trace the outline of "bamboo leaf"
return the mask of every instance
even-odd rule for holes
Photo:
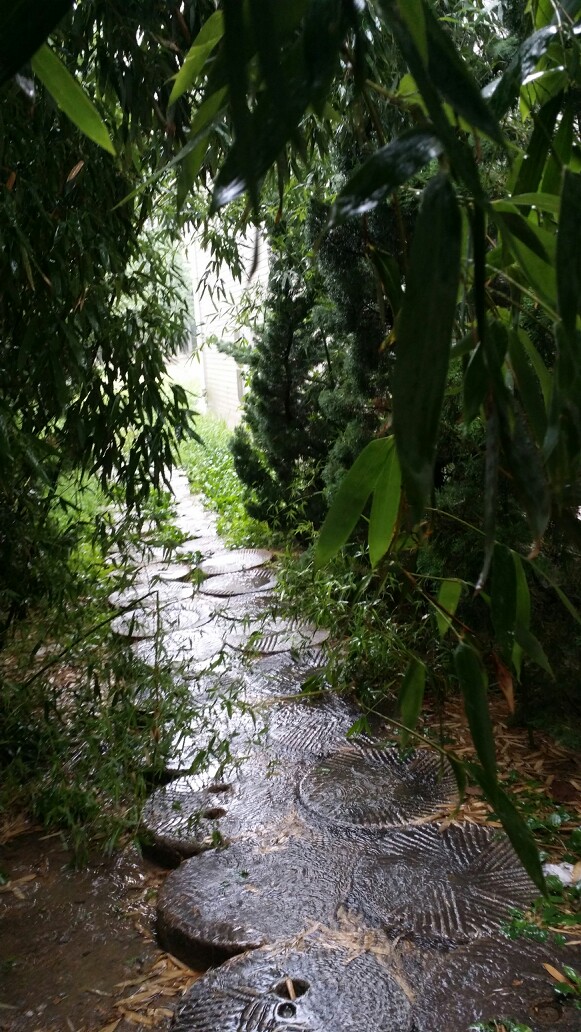
[[[470,775],[482,789],[488,801],[493,807],[515,851],[523,866],[540,892],[545,893],[546,889],[543,871],[537,847],[531,832],[506,793],[499,785],[495,778],[491,778],[487,771],[475,763],[468,763],[467,768]]]
[[[223,36],[224,26],[224,20],[222,11],[215,11],[205,22],[189,50],[182,66],[177,74],[169,99],[169,104],[173,104],[198,80],[207,59]]]
[[[411,657],[399,691],[398,704],[401,722],[409,731],[414,731],[422,708],[425,687],[426,671],[425,665],[415,657]],[[410,736],[405,732],[401,732],[401,743],[404,747],[408,745]]]
[[[331,559],[347,541],[356,525],[370,496],[375,489],[378,479],[386,467],[393,445],[392,437],[372,441],[362,451],[342,481],[321,529],[315,550],[315,565],[319,567]]]
[[[394,437],[388,438],[392,445],[386,457],[384,467],[379,476],[374,490],[368,530],[368,542],[371,565],[375,567],[379,561],[388,551],[396,529],[401,497],[401,474]]]
[[[456,671],[461,687],[466,715],[476,750],[484,771],[492,782],[496,782],[497,774],[494,735],[489,711],[487,694],[488,680],[480,655],[468,644],[462,641],[455,651],[454,660]]]
[[[395,189],[409,180],[423,167],[442,153],[441,145],[433,133],[422,129],[413,129],[400,136],[394,141],[376,151],[350,179],[338,195],[330,214],[330,225],[335,225],[350,217],[361,215],[374,209]]]
[[[114,156],[115,150],[107,129],[94,104],[57,55],[45,43],[33,57],[31,63],[33,71],[52,96],[57,104],[83,134]]]
[[[0,84],[5,82],[19,71],[45,41],[50,33],[73,6],[73,0],[44,0],[40,3],[36,0],[12,0],[1,5],[0,18]]]
[[[559,312],[564,329],[571,345],[571,350],[578,360],[578,345],[576,337],[576,322],[581,300],[581,251],[579,244],[581,237],[581,174],[565,169],[561,200],[561,209],[557,237],[557,288]]]
[[[456,307],[460,261],[462,225],[455,192],[447,176],[439,174],[426,188],[415,231],[409,276],[396,331],[396,359],[393,382],[394,429],[404,483],[415,519],[420,518],[431,488],[440,414],[446,383],[452,331]]]
[[[438,593],[437,602],[443,608],[435,610],[436,621],[440,638],[444,638],[446,634],[453,622],[453,617],[456,611],[462,592],[462,584],[459,580],[449,579],[442,582]]]
[[[554,675],[549,661],[538,639],[525,627],[517,624],[515,631],[515,637],[516,641],[526,655],[554,679]]]
[[[521,334],[515,330],[509,329],[509,351],[510,363],[528,423],[531,429],[537,445],[542,446],[545,438],[547,427],[547,416],[542,389],[536,370],[529,359],[529,354],[523,345]],[[535,346],[530,341],[531,349]]]

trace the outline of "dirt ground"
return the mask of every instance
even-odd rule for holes
[[[29,828],[14,837],[7,828],[0,849],[0,871],[6,880],[0,887],[0,1031],[5,1032],[143,1032],[147,1029],[166,1032],[176,999],[200,976],[157,949],[152,929],[157,889],[166,872],[142,858],[134,847],[109,860],[98,860],[82,871],[75,871],[58,835],[46,836],[40,830]]]

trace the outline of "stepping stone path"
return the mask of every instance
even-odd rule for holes
[[[360,713],[350,702],[329,690],[324,681],[326,631],[276,616],[276,579],[272,553],[257,549],[224,550],[212,516],[190,494],[184,474],[174,476],[175,523],[187,540],[175,549],[175,562],[151,547],[137,560],[134,581],[119,586],[109,599],[120,611],[111,625],[147,664],[165,663],[199,700],[214,702],[212,732],[232,741],[229,761],[194,776],[187,772],[208,738],[208,727],[185,728],[168,763],[168,784],[153,792],[142,816],[144,848],[173,869],[158,898],[157,934],[161,946],[194,967],[220,964],[196,982],[179,1005],[170,1027],[176,1032],[466,1032],[473,1023],[504,1019],[525,1023],[535,1032],[581,1032],[581,1013],[554,992],[552,979],[543,965],[581,967],[580,953],[526,940],[510,941],[499,929],[514,908],[525,909],[537,895],[504,834],[495,829],[451,821],[457,797],[454,779],[430,750],[402,752],[347,734]]]

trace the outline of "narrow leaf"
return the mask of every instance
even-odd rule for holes
[[[379,476],[374,490],[368,530],[368,542],[371,565],[375,567],[379,561],[387,552],[391,544],[395,532],[401,499],[401,471],[393,437],[387,439],[393,444],[386,456],[384,467]]]
[[[543,871],[537,847],[533,835],[514,806],[507,794],[499,785],[495,778],[491,778],[486,770],[482,769],[478,764],[468,763],[467,768],[471,776],[482,789],[488,801],[494,809],[517,855],[528,874],[541,893],[545,893],[546,889]]]
[[[193,43],[175,80],[169,99],[169,104],[174,104],[179,97],[194,85],[201,73],[207,59],[221,39],[224,31],[224,21],[222,11],[215,11],[205,22]]]
[[[517,624],[515,631],[515,638],[525,654],[535,663],[552,677],[554,676],[550,663],[538,639],[526,628]]]
[[[456,307],[460,261],[462,226],[455,192],[447,176],[439,174],[426,188],[416,224],[408,280],[396,332],[397,343],[393,387],[394,429],[404,482],[415,520],[420,518],[431,488],[440,413],[446,384],[452,331]]]
[[[483,769],[492,782],[496,782],[497,773],[494,737],[487,696],[488,680],[480,655],[463,641],[454,652],[454,662],[463,697],[465,710],[473,741]]]
[[[349,538],[368,500],[375,488],[379,477],[385,467],[393,445],[393,438],[382,438],[368,443],[342,481],[321,529],[315,551],[315,563],[318,568],[331,559]]]
[[[337,197],[330,214],[330,225],[334,225],[350,217],[363,214],[374,209],[396,188],[409,180],[423,167],[442,153],[442,147],[434,134],[425,130],[413,129],[401,135],[394,141],[376,151],[371,157],[351,178],[343,188]]]
[[[422,707],[425,687],[426,671],[425,665],[416,657],[412,657],[409,663],[399,691],[398,704],[401,723],[411,731],[415,730]],[[400,743],[404,746],[408,746],[410,736],[402,731]]]
[[[462,592],[462,584],[459,580],[449,579],[442,582],[437,597],[437,602],[441,608],[435,611],[437,625],[440,638],[444,638],[453,621],[453,617],[456,611]]]
[[[561,209],[557,237],[557,287],[559,312],[564,329],[571,343],[572,350],[578,352],[576,337],[576,319],[580,310],[581,294],[581,250],[579,243],[581,236],[581,174],[566,169],[564,179],[561,200]]]
[[[19,71],[45,41],[51,32],[73,6],[73,0],[44,0],[40,3],[36,0],[12,0],[1,5],[0,18],[0,84],[5,82]]]
[[[113,155],[115,150],[107,129],[94,104],[57,55],[45,43],[32,58],[31,64],[34,74],[40,79],[57,104],[74,124],[91,140]]]

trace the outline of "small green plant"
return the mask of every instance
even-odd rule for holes
[[[234,468],[234,461],[230,448],[232,435],[225,423],[207,414],[198,418],[195,427],[200,440],[190,440],[182,444],[180,451],[180,460],[186,469],[192,490],[203,494],[209,504],[218,514],[218,529],[229,545],[240,546],[270,544],[273,537],[266,524],[248,517],[244,503],[245,492]]]
[[[530,1026],[507,1019],[495,1020],[487,1022],[479,1022],[469,1027],[469,1032],[532,1032]]]

